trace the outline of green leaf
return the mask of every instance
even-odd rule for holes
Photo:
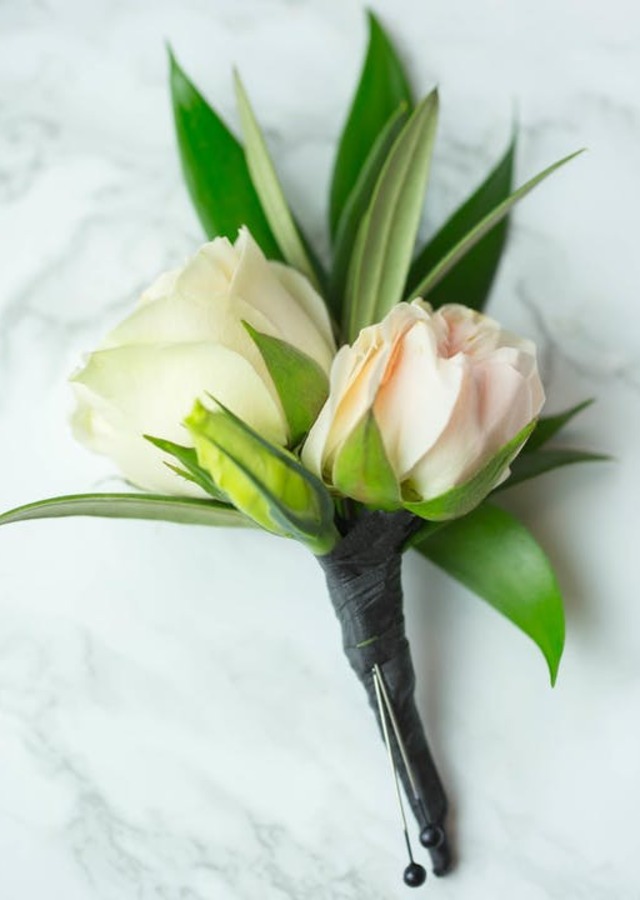
[[[594,401],[593,399],[588,399],[559,414],[549,417],[544,417],[540,419],[528,442],[524,451],[526,453],[530,453],[537,450],[546,443],[568,423],[571,419],[582,411],[590,406]]]
[[[349,264],[360,223],[365,214],[378,178],[392,146],[407,118],[407,107],[404,103],[394,113],[386,123],[376,139],[363,165],[354,187],[350,194],[342,212],[335,242],[335,248],[329,295],[331,300],[331,310],[336,318],[340,319]]]
[[[556,162],[527,182],[498,205],[489,213],[482,218],[456,245],[452,247],[412,290],[412,295],[429,299],[430,293],[459,262],[472,249],[509,213],[512,207],[552,173],[584,151],[580,150]]]
[[[515,134],[503,158],[471,197],[457,210],[440,230],[424,247],[412,264],[407,281],[409,288],[405,295],[408,300],[418,295],[415,289],[440,260],[468,234],[481,220],[512,193],[516,139]],[[508,227],[508,216],[501,220],[459,261],[430,293],[429,300],[435,309],[446,303],[461,303],[478,310],[484,309],[506,242]]]
[[[470,514],[428,534],[425,540],[413,544],[418,551],[489,603],[532,639],[538,645],[548,664],[552,686],[555,682],[564,644],[565,626],[562,599],[554,572],[544,552],[524,525],[509,513],[484,503]]]
[[[354,341],[362,327],[381,320],[391,308],[401,300],[421,215],[428,178],[438,115],[438,96],[436,90],[420,102],[397,138],[379,176],[368,210],[361,222],[348,274],[345,302],[345,329],[348,341]]]
[[[321,555],[330,551],[339,538],[334,523],[334,508],[332,499],[323,484],[299,463],[292,454],[268,442],[218,402],[219,410],[212,412],[198,402],[185,422],[194,440],[199,463],[208,471],[216,484],[231,500],[235,506],[266,530],[304,542],[316,554]]]
[[[535,426],[534,419],[510,441],[504,445],[476,475],[465,483],[453,488],[437,497],[427,500],[403,503],[406,509],[423,518],[436,521],[447,520],[465,515],[478,506],[495,486],[500,477],[520,450]]]
[[[253,526],[252,522],[232,507],[212,500],[202,500],[183,497],[128,493],[96,493],[90,494],[70,495],[50,498],[19,507],[0,515],[0,525],[35,519],[74,516],[87,516],[117,518],[161,520],[184,524],[196,524],[214,526]]]
[[[365,414],[346,440],[336,457],[333,468],[332,481],[336,488],[346,495],[369,505],[388,510],[400,508],[401,502],[398,481],[387,457],[380,432],[373,411]]]
[[[237,102],[245,140],[245,153],[252,180],[262,204],[266,217],[288,263],[308,278],[318,288],[318,280],[301,236],[289,208],[267,148],[261,129],[256,119],[239,75],[235,71],[234,78]]]
[[[217,500],[228,503],[228,499],[219,490],[207,472],[198,465],[196,452],[194,448],[185,447],[164,439],[148,435],[142,435],[145,439],[162,451],[178,460],[186,471],[169,463],[165,463],[172,470],[196,484]]]
[[[531,452],[524,452],[513,462],[509,479],[499,486],[497,490],[501,490],[510,488],[517,484],[536,477],[559,467],[577,463],[586,462],[608,461],[612,458],[606,455],[561,448]]]
[[[335,237],[344,208],[374,143],[387,122],[402,103],[412,107],[412,95],[404,70],[390,41],[380,23],[373,13],[369,12],[369,41],[366,57],[355,96],[340,139],[331,183],[329,220],[331,237]]]
[[[202,486],[199,482],[197,477],[187,470],[175,464],[165,461],[164,463],[169,470],[173,472],[181,478],[190,483],[202,487]]]
[[[272,379],[281,402],[290,431],[290,445],[296,447],[310,430],[327,398],[329,390],[329,379],[317,362],[293,346],[277,338],[258,332],[246,322],[242,323],[258,348]]]
[[[235,242],[240,226],[246,225],[266,256],[271,259],[282,260],[282,254],[273,236],[251,179],[242,147],[223,121],[201,95],[180,67],[170,49],[170,82],[177,138],[184,177],[196,211],[208,237],[224,236]]]

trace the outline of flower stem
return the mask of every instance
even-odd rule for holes
[[[394,734],[391,739],[393,757],[409,802],[423,835],[437,836],[437,840],[430,839],[430,850],[435,874],[444,874],[450,866],[450,853],[444,830],[447,799],[427,742],[414,699],[415,676],[405,629],[401,580],[402,548],[421,523],[408,513],[367,512],[359,518],[352,528],[329,554],[318,559],[325,572],[330,596],[342,629],[344,651],[354,671],[366,690],[369,701],[382,728],[373,675],[374,666],[379,667],[404,747],[400,748]]]

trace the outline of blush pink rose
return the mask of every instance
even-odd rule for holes
[[[431,499],[471,479],[500,449],[537,417],[544,402],[544,392],[538,371],[534,343],[504,330],[492,319],[462,305],[449,304],[435,311],[421,299],[395,306],[381,323],[363,329],[352,346],[342,346],[332,363],[330,395],[310,433],[303,451],[303,462],[331,484],[333,464],[345,442],[363,417],[372,410],[390,463],[405,499]],[[506,465],[495,484],[509,473]]]

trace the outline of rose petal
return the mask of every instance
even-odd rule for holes
[[[308,313],[306,306],[301,306],[296,297],[285,290],[277,269],[266,260],[260,249],[247,230],[242,228],[237,244],[239,255],[239,261],[230,286],[230,294],[233,299],[240,298],[260,312],[270,322],[275,335],[297,347],[317,362],[328,372],[331,362],[334,348],[333,343],[327,343],[326,334],[318,330],[314,320]]]
[[[257,431],[276,444],[284,444],[286,440],[286,425],[281,411],[261,378],[246,359],[223,346],[201,343],[128,347],[99,351],[91,355],[86,367],[72,379],[77,391],[79,405],[72,421],[76,437],[92,449],[112,457],[128,479],[144,489],[183,494],[188,484],[165,467],[160,453],[141,436],[148,434],[191,446],[188,433],[182,423],[198,398],[211,406],[207,393],[211,393]]]
[[[459,360],[439,359],[433,331],[425,321],[419,321],[395,342],[392,357],[394,370],[386,373],[374,404],[374,410],[388,456],[399,479],[404,479],[418,461],[435,443],[450,419],[460,391],[463,373]]]

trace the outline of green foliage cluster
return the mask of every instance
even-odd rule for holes
[[[190,80],[170,52],[170,84],[178,145],[186,184],[206,235],[235,239],[240,226],[246,225],[269,259],[285,261],[307,276],[324,298],[332,315],[338,342],[354,340],[362,327],[378,321],[397,303],[420,295],[436,308],[446,302],[461,302],[479,311],[484,308],[506,244],[509,213],[516,202],[576,154],[561,159],[516,189],[514,185],[515,135],[492,171],[473,193],[423,246],[416,246],[436,135],[439,103],[436,89],[416,103],[401,61],[378,19],[369,13],[369,41],[362,72],[339,142],[330,188],[329,211],[332,263],[329,272],[320,264],[288,204],[266,142],[239,76],[234,77],[243,138],[242,144]],[[3,514],[0,523],[45,517],[80,515],[132,517],[211,525],[259,526],[306,543],[315,553],[327,553],[339,538],[336,525],[345,505],[301,465],[296,453],[328,394],[327,378],[317,365],[294,348],[248,327],[279,392],[290,430],[290,448],[273,447],[230,412],[218,406],[214,413],[199,404],[187,421],[196,449],[183,447],[153,436],[147,437],[172,460],[166,464],[211,495],[209,501],[138,494],[97,494],[51,498]],[[428,520],[412,542],[415,549],[482,597],[537,643],[555,681],[564,641],[564,620],[561,594],[548,558],[522,522],[483,498],[496,476],[490,466],[470,483],[428,502],[403,504]],[[356,481],[369,487],[369,505],[391,510],[402,504],[375,421],[369,415],[346,444],[336,465],[336,487]],[[548,447],[547,442],[583,408],[582,404],[560,415],[543,419],[502,450],[494,466],[502,467],[529,438],[499,491],[565,464],[605,458],[588,452]],[[225,485],[233,483],[233,505]],[[349,501],[351,515],[359,506]]]

